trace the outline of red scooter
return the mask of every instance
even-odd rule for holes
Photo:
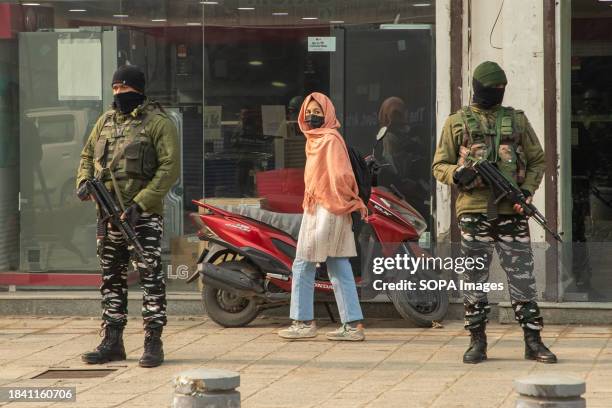
[[[194,199],[195,204],[207,210],[205,214],[191,213],[192,218],[199,228],[198,236],[200,240],[208,242],[208,248],[203,251],[197,262],[197,271],[187,280],[192,283],[200,275],[203,284],[202,297],[208,316],[217,323],[225,327],[239,327],[248,325],[262,310],[289,304],[292,285],[291,270],[296,251],[297,239],[302,215],[278,213],[248,206],[221,208]],[[421,327],[431,327],[433,321],[441,321],[448,310],[448,293],[444,290],[419,289],[408,291],[386,291],[374,290],[372,283],[381,277],[373,275],[373,262],[376,257],[393,257],[397,254],[406,254],[411,257],[428,256],[418,244],[419,237],[427,228],[425,219],[407,202],[392,184],[389,189],[376,185],[376,175],[384,165],[375,160],[374,152],[366,158],[373,180],[373,186],[368,206],[369,215],[356,234],[358,257],[351,260],[353,271],[357,271],[356,282],[361,301],[371,299],[382,294],[388,296],[400,314],[406,319]],[[334,301],[332,285],[327,275],[325,265],[321,264],[317,269],[315,283],[315,301],[324,303],[330,316],[334,320],[328,304]],[[387,282],[407,278],[399,272],[389,271],[382,278]],[[408,275],[408,279],[426,279],[427,271],[413,275]],[[384,127],[377,137],[377,144],[384,136]]]

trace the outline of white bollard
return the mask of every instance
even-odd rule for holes
[[[174,378],[174,391],[172,408],[240,408],[240,392],[235,390],[240,386],[240,377],[238,373],[226,370],[212,369],[195,369],[178,373]]]
[[[586,386],[583,380],[567,376],[554,374],[538,374],[515,380],[514,383],[514,389],[519,395],[516,401],[516,408],[586,408],[586,402],[581,396],[586,390]]]

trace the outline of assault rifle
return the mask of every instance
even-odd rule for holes
[[[484,159],[473,161],[473,168],[482,178],[485,183],[491,187],[495,205],[505,198],[509,200],[512,204],[518,204],[523,208],[525,216],[531,217],[541,226],[554,237],[557,241],[562,242],[560,235],[553,231],[544,217],[534,205],[527,202],[527,198],[523,192],[501,172],[494,164],[489,161]]]
[[[147,261],[144,256],[144,249],[137,237],[132,225],[125,219],[121,219],[122,212],[105,186],[99,179],[94,178],[86,181],[86,185],[88,190],[98,205],[100,212],[100,221],[105,223],[110,222],[116,226],[122,234],[128,245],[132,246],[140,262],[142,262],[149,271],[153,274],[153,270]]]

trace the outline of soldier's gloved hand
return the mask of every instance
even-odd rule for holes
[[[475,180],[477,176],[477,172],[470,167],[466,167],[462,166],[457,169],[453,175],[453,181],[456,185],[464,187],[471,183]]]
[[[126,220],[127,220],[132,227],[134,227],[139,219],[143,211],[142,208],[137,204],[135,203],[131,205],[131,206],[127,208],[123,214],[122,213],[121,219]]]
[[[533,198],[531,192],[525,189],[521,189],[526,199],[526,204],[531,204]],[[522,206],[519,204],[514,204],[513,208],[516,213],[520,214],[524,214],[524,210]]]
[[[86,180],[83,180],[79,185],[79,186],[76,192],[77,197],[82,201],[87,201],[92,200],[89,191],[87,187]]]

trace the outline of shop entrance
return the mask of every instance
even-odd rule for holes
[[[572,249],[571,276],[566,289],[566,300],[609,300],[612,292],[609,276],[610,271],[609,256],[612,243],[612,79],[610,75],[612,68],[612,9],[609,3],[600,1],[573,1],[572,5],[571,38],[571,183]]]

